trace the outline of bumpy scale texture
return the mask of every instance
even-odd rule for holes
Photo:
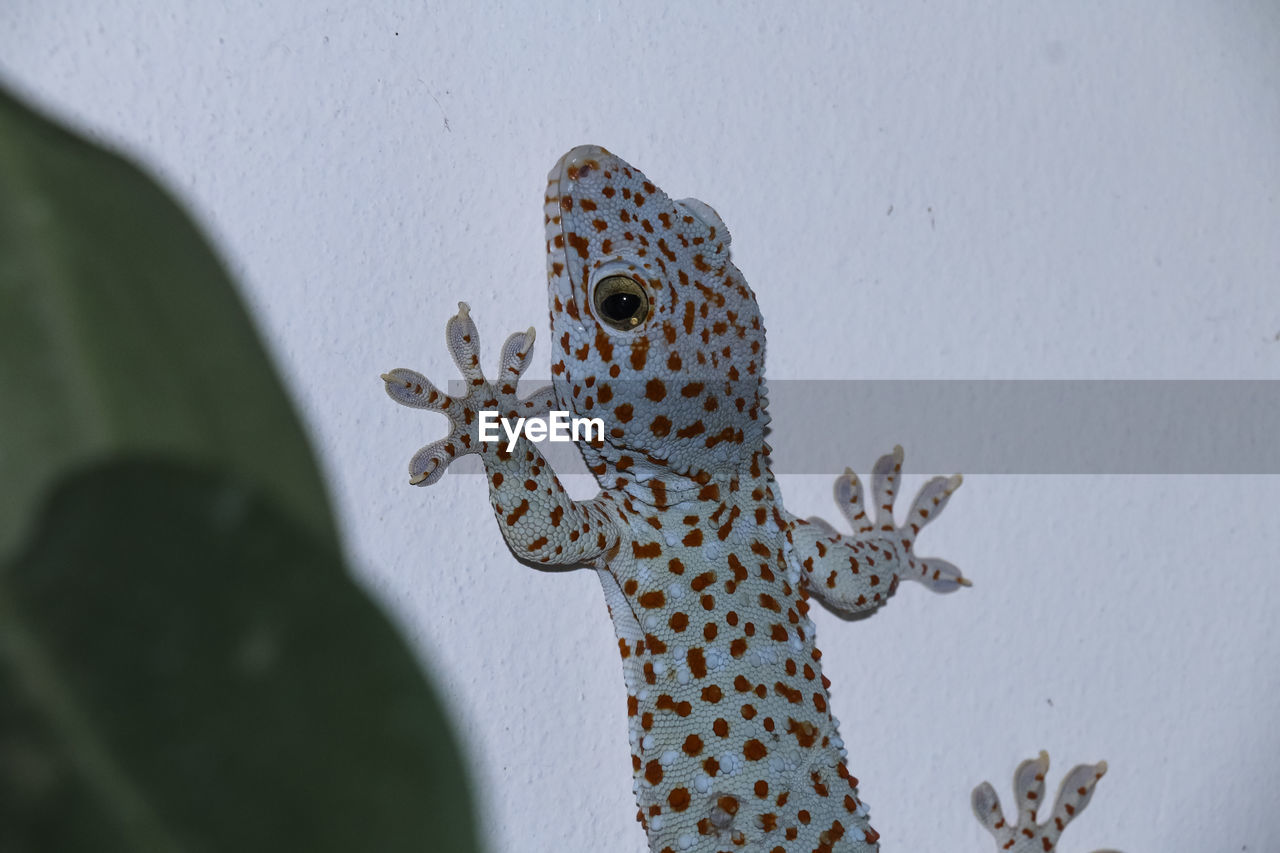
[[[498,525],[515,556],[535,563],[590,566],[598,572],[616,631],[627,691],[627,714],[638,816],[654,853],[757,851],[761,853],[863,853],[880,849],[833,717],[809,611],[811,597],[844,614],[866,614],[886,603],[904,578],[945,593],[968,583],[951,563],[914,555],[915,536],[943,510],[961,477],[934,478],[921,489],[901,526],[892,514],[903,458],[899,447],[874,465],[869,516],[860,480],[849,470],[835,484],[836,503],[852,529],[844,534],[820,519],[799,519],[786,511],[768,463],[764,327],[753,292],[730,259],[730,232],[711,207],[694,199],[672,200],[635,168],[596,145],[570,150],[551,171],[545,196],[546,248],[553,350],[553,385],[521,400],[515,384],[530,362],[534,330],[512,335],[502,349],[498,381],[488,382],[480,368],[478,335],[465,303],[446,326],[447,345],[467,384],[462,398],[443,393],[418,372],[399,368],[383,376],[389,395],[402,404],[446,414],[451,433],[417,452],[410,464],[411,483],[429,485],[461,454],[481,455]],[[551,408],[604,420],[605,439],[578,444],[602,491],[590,501],[571,500],[533,442],[481,442],[478,412],[492,409],[508,417],[544,415]],[[1034,823],[1047,755],[1018,770],[1019,825],[1008,826],[987,783],[974,791],[973,810],[1004,850],[1048,852],[1070,816],[1083,807],[1106,765],[1076,767],[1046,829]]]

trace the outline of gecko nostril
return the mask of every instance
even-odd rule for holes
[[[583,180],[595,170],[600,170],[600,158],[609,156],[609,152],[600,146],[592,145],[582,145],[573,149],[565,155],[563,159],[565,176],[572,181]]]

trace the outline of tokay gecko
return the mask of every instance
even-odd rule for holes
[[[838,731],[808,610],[812,598],[845,615],[868,614],[889,601],[904,578],[945,594],[969,583],[945,560],[917,556],[915,538],[943,509],[962,478],[934,478],[922,487],[900,526],[893,511],[903,458],[900,446],[874,464],[868,514],[860,479],[848,469],[834,484],[835,499],[852,532],[788,513],[770,468],[764,371],[765,331],[754,294],[730,258],[730,233],[712,207],[695,199],[673,200],[635,168],[598,146],[581,146],[565,154],[550,172],[544,208],[553,356],[552,385],[520,400],[515,386],[530,362],[535,331],[512,334],[502,348],[497,380],[482,374],[478,334],[465,302],[446,326],[447,346],[465,381],[463,396],[449,396],[417,372],[400,368],[382,376],[395,401],[448,416],[450,434],[418,451],[410,463],[411,484],[430,485],[462,454],[480,455],[499,528],[515,556],[535,564],[591,566],[602,583],[623,664],[637,816],[653,853],[756,851],[760,853],[861,853],[880,849]],[[995,791],[985,782],[972,792],[972,809],[1003,850],[1027,853],[1051,851],[1066,824],[1086,806],[1106,763],[1078,766],[1067,775],[1046,822],[1037,824],[1049,759],[1044,752],[1016,770],[1017,824],[1004,819]],[[552,410],[601,420],[604,432],[577,444],[602,491],[590,500],[571,500],[533,440],[480,431],[482,411],[509,419],[546,417]]]

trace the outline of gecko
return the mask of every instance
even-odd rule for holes
[[[381,376],[396,403],[446,415],[450,432],[417,452],[410,462],[410,483],[424,487],[437,481],[455,458],[480,456],[497,525],[516,558],[532,564],[595,569],[615,629],[626,689],[626,714],[637,816],[653,853],[868,853],[881,849],[835,718],[809,611],[813,600],[846,617],[866,616],[888,602],[904,579],[944,594],[970,584],[953,563],[915,554],[915,538],[940,514],[963,479],[934,477],[918,491],[901,525],[893,512],[904,460],[901,446],[879,459],[871,470],[869,513],[863,483],[849,468],[834,483],[834,499],[850,530],[788,513],[770,467],[764,325],[753,291],[730,257],[730,232],[712,206],[695,199],[673,200],[632,165],[597,145],[569,150],[550,170],[544,201],[553,383],[522,399],[515,386],[530,364],[535,330],[511,334],[501,349],[497,379],[488,381],[480,365],[480,338],[466,302],[446,324],[446,345],[464,381],[458,397],[443,392],[417,371],[399,368]],[[971,793],[971,808],[1002,850],[1024,853],[1051,851],[1067,823],[1085,807],[1107,764],[1080,765],[1067,774],[1047,821],[1037,823],[1049,758],[1044,752],[1015,770],[1016,823],[1005,819],[994,789],[985,781]],[[528,436],[486,441],[478,427],[482,411],[508,418],[545,418],[552,410],[601,419],[605,434],[576,444],[601,490],[591,500],[571,500],[539,448]]]

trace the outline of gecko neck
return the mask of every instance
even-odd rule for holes
[[[742,489],[751,492],[758,486],[768,488],[774,483],[770,458],[771,448],[764,438],[769,422],[767,393],[760,386],[753,396],[760,415],[758,420],[753,420],[731,441],[710,443],[695,467],[686,465],[680,468],[664,454],[659,455],[658,448],[633,448],[609,443],[578,445],[588,467],[604,492],[619,491],[647,507],[663,510],[687,501],[723,500]],[[687,458],[687,453],[676,453],[675,458]]]

